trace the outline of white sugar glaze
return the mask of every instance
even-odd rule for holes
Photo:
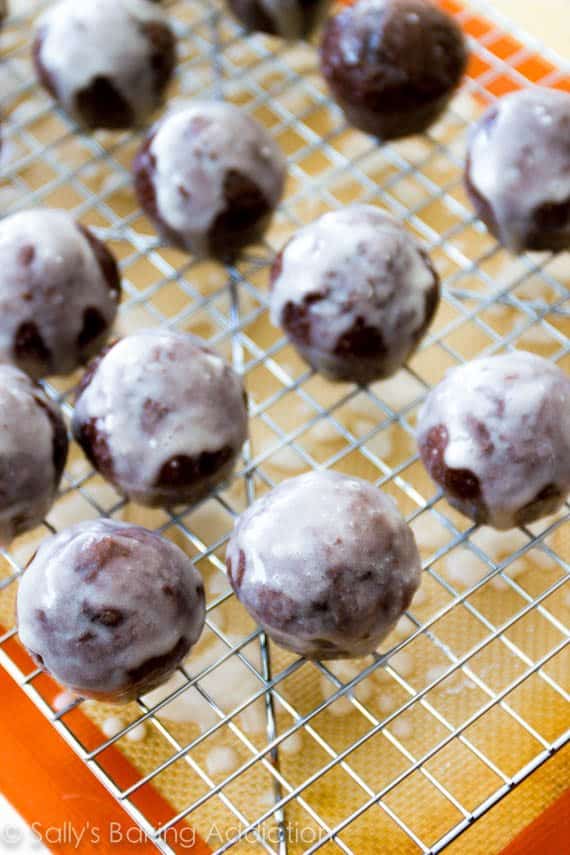
[[[241,380],[223,358],[207,348],[200,340],[192,336],[167,330],[148,329],[122,339],[104,356],[90,382],[77,401],[74,419],[74,426],[96,418],[98,428],[105,437],[112,459],[114,473],[121,488],[129,495],[143,499],[146,491],[151,491],[163,465],[178,454],[191,457],[230,446],[237,456],[247,435],[247,416]]]
[[[366,321],[366,325],[379,331],[386,351],[379,361],[385,364],[384,377],[396,370],[410,353],[425,322],[428,297],[438,280],[418,242],[392,217],[375,207],[364,205],[353,205],[326,214],[294,235],[283,251],[281,272],[274,282],[271,297],[271,317],[275,325],[282,325],[285,307],[289,304],[304,306],[307,298],[311,296],[310,311],[311,323],[310,346],[318,353],[331,354],[343,335],[353,329],[359,319]],[[312,295],[322,295],[318,300]]]
[[[350,7],[350,26],[341,28],[339,45],[344,61],[348,66],[357,65],[362,61],[363,36],[373,25],[378,45],[382,38],[386,17],[379,17],[381,13],[385,11],[387,4],[386,0],[361,0]],[[348,11],[344,14],[348,16]]]
[[[199,255],[208,254],[208,232],[225,205],[224,184],[228,171],[235,171],[254,180],[272,207],[277,205],[282,195],[286,168],[284,159],[278,147],[264,128],[234,105],[220,102],[193,102],[168,116],[156,125],[150,149],[155,161],[153,180],[158,212],[162,220],[182,237],[186,245]]]
[[[305,645],[316,639],[325,639],[358,656],[371,652],[397,621],[419,583],[421,567],[413,536],[391,499],[367,482],[329,471],[314,471],[286,481],[254,503],[239,519],[229,543],[227,556],[238,598],[262,624],[264,604],[272,593],[288,598],[299,624],[297,637],[290,637],[275,624],[267,627],[277,641],[302,653]],[[350,593],[340,607],[344,616],[339,621],[328,612],[314,611],[314,603],[330,598],[336,567],[346,574],[345,585],[350,578]],[[383,602],[374,617],[373,639],[350,638],[350,632],[358,628],[358,615],[380,598]],[[240,581],[240,556],[243,573]]]
[[[204,603],[200,577],[187,556],[170,541],[137,526],[104,519],[78,523],[44,542],[21,578],[18,596],[18,624],[20,639],[27,648],[42,657],[46,667],[61,683],[78,692],[120,693],[132,683],[131,674],[152,659],[169,654],[183,638],[187,643],[181,657],[198,638],[204,622]],[[112,625],[93,619],[93,615],[110,609],[123,615],[120,623]]]
[[[527,236],[532,231],[534,213],[544,205],[562,203],[570,199],[570,94],[555,90],[535,87],[502,97],[472,130],[469,149],[469,178],[476,191],[483,197],[491,208],[499,229],[502,243],[516,253],[524,248]]]
[[[117,293],[110,288],[91,246],[73,218],[66,212],[53,209],[25,210],[3,219],[0,225],[0,361],[12,361],[15,336],[20,325],[33,321],[50,355],[51,367],[54,373],[65,374],[76,369],[80,361],[78,339],[83,327],[85,309],[95,308],[109,327],[113,323],[117,310]]]
[[[54,499],[58,484],[54,461],[54,428],[46,411],[48,407],[57,414],[56,406],[48,401],[41,389],[33,384],[25,374],[10,365],[0,365],[0,542],[7,545],[16,534],[15,520],[24,514],[28,521],[26,528],[31,528],[40,523],[48,512]],[[38,399],[44,402],[44,406],[38,403]]]
[[[402,19],[401,0],[359,0],[345,10],[340,9],[350,20],[350,26],[341,28],[339,45],[345,64],[355,66],[367,60],[368,54],[382,56],[382,42],[388,30],[398,28],[406,31],[417,41],[418,34],[424,29],[426,39],[431,37],[430,28],[437,34],[437,25],[440,21],[440,14],[434,15],[434,4],[429,0],[416,0],[412,3],[402,4],[411,7],[405,10],[405,20]],[[424,51],[415,57],[418,69],[425,68],[430,59],[429,52]],[[407,56],[404,61],[411,62],[411,57]]]
[[[157,106],[156,80],[151,61],[151,43],[141,27],[152,22],[164,23],[166,19],[161,9],[149,0],[90,0],[86,2],[64,0],[46,11],[39,20],[39,31],[42,36],[41,59],[55,86],[59,99],[69,113],[76,113],[75,97],[99,77],[110,80],[132,109],[136,123],[144,120]]]
[[[517,352],[510,354],[479,359],[451,370],[444,379],[428,396],[419,416],[417,441],[421,442],[432,428],[443,425],[449,435],[444,457],[445,463],[450,468],[468,470],[479,479],[483,499],[490,515],[489,524],[501,529],[515,526],[517,512],[533,501],[545,487],[554,484],[567,493],[570,488],[570,380],[554,363],[529,353]]]

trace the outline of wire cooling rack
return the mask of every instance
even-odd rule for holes
[[[36,85],[29,61],[32,16],[47,3],[19,3],[2,36],[0,70],[4,126],[0,201],[3,214],[32,205],[65,206],[108,240],[120,259],[125,286],[118,331],[163,324],[201,334],[224,352],[244,375],[251,402],[251,439],[232,484],[196,508],[150,512],[131,507],[97,476],[73,447],[61,495],[44,526],[3,554],[0,583],[0,661],[161,852],[180,851],[190,827],[217,852],[435,853],[442,851],[568,742],[569,612],[570,608],[568,512],[503,537],[472,526],[449,507],[424,474],[413,444],[413,426],[420,401],[450,366],[479,355],[519,347],[545,355],[570,372],[568,288],[569,259],[533,255],[513,260],[492,241],[467,205],[460,179],[466,127],[492,98],[532,81],[569,88],[569,66],[497,17],[486,2],[448,3],[471,36],[471,75],[444,120],[423,137],[384,147],[346,127],[319,78],[314,47],[286,45],[257,36],[247,39],[217,1],[181,0],[166,5],[182,44],[174,98],[225,97],[238,104],[268,126],[289,157],[290,173],[286,198],[263,245],[251,249],[235,268],[195,261],[161,246],[133,200],[129,170],[138,135],[82,134]],[[308,663],[274,647],[248,619],[231,594],[223,574],[224,547],[234,519],[249,501],[284,478],[312,467],[329,467],[370,478],[395,498],[416,531],[425,566],[424,583],[409,612],[377,656],[349,664]],[[56,694],[50,681],[23,655],[12,620],[16,580],[40,539],[68,524],[99,515],[134,520],[162,531],[186,550],[206,578],[208,613],[204,643],[165,690],[118,712]],[[384,205],[425,241],[443,278],[444,303],[423,347],[397,379],[363,389],[326,383],[307,369],[267,319],[266,275],[274,253],[296,228],[332,208],[355,201]],[[70,415],[76,376],[45,385]],[[172,809],[155,818],[140,797],[149,786],[158,789]],[[126,780],[109,760],[118,745],[137,771]],[[461,852],[499,851],[488,825],[484,842]],[[103,728],[84,728],[88,718]]]

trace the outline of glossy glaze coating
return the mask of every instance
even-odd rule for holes
[[[442,114],[461,80],[467,64],[467,52],[465,40],[457,23],[430,0],[359,0],[329,19],[325,27],[321,47],[321,68],[333,95],[350,123],[360,130],[386,140],[423,132]]]
[[[444,379],[428,396],[419,416],[417,436],[421,457],[430,475],[443,489],[452,505],[476,521],[501,529],[522,525],[554,512],[559,508],[570,490],[570,379],[554,364],[530,353],[516,352],[510,354],[479,359],[451,370]]]
[[[40,18],[34,49],[34,58],[38,75],[45,87],[78,122],[90,128],[124,129],[143,123],[158,107],[174,70],[176,57],[175,38],[160,7],[148,0],[90,0],[86,2],[63,0],[47,10]]]
[[[466,185],[478,215],[497,239],[516,254],[524,250],[543,250],[562,251],[570,248],[570,93],[536,87],[508,95],[493,105],[471,131],[466,169]]]
[[[0,541],[5,547],[16,536],[32,529],[41,523],[49,511],[55,498],[67,457],[68,444],[66,427],[59,409],[56,404],[48,399],[41,389],[22,372],[16,368],[8,365],[0,365]]]
[[[20,640],[40,665],[62,684],[79,695],[115,702],[125,702],[157,686],[169,677],[201,635],[205,612],[203,582],[189,559],[177,546],[155,533],[131,524],[100,519],[76,524],[44,542],[24,572],[18,592],[17,609]]]
[[[149,329],[122,339],[90,367],[80,388],[73,418],[74,435],[95,467],[123,493],[134,501],[151,507],[195,502],[230,475],[247,434],[247,411],[241,379],[223,359],[195,337],[167,330]]]
[[[392,217],[375,207],[363,205],[354,205],[326,214],[294,235],[276,261],[272,273],[271,313],[274,324],[282,326],[300,352],[315,369],[331,379],[366,383],[394,374],[414,351],[429,326],[439,302],[439,279],[426,253],[412,235]]]
[[[36,209],[19,212],[0,221],[0,360],[16,364],[36,379],[49,375],[70,373],[98,352],[105,342],[116,315],[120,296],[120,279],[116,262],[107,248],[88,230],[77,223],[67,212],[53,209]]]
[[[362,656],[374,651],[408,606],[420,582],[421,564],[412,532],[399,513],[393,501],[368,482],[329,471],[316,471],[288,480],[258,500],[239,518],[229,543],[227,554],[228,575],[237,596],[254,619],[263,626],[276,642],[289,649],[311,658],[341,658]]]
[[[155,126],[139,152],[134,165],[135,185],[140,203],[166,242],[199,256],[213,256],[231,260],[246,245],[260,239],[283,193],[286,167],[283,157],[267,131],[234,105],[220,102],[195,102],[169,115]]]

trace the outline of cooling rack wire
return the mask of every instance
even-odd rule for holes
[[[569,613],[570,609],[568,508],[553,518],[503,536],[471,525],[448,506],[423,473],[413,443],[413,425],[421,399],[450,366],[482,354],[520,347],[549,357],[570,373],[569,258],[533,254],[514,260],[498,247],[472,215],[460,182],[466,127],[493,98],[534,81],[570,90],[570,67],[497,16],[488,2],[445,2],[470,35],[473,54],[469,77],[445,118],[425,136],[385,147],[346,127],[323,87],[312,46],[288,47],[260,36],[246,38],[217,0],[175,0],[167,5],[182,44],[174,98],[224,97],[240,105],[268,127],[289,158],[288,192],[263,245],[254,248],[233,268],[198,262],[160,245],[132,198],[129,166],[139,141],[137,135],[82,134],[35,84],[28,56],[33,15],[46,3],[19,2],[2,35],[0,67],[4,140],[0,201],[3,214],[36,204],[68,208],[109,242],[121,261],[124,289],[118,332],[163,324],[207,337],[243,372],[250,397],[252,437],[232,484],[195,508],[171,512],[141,510],[126,503],[92,471],[74,446],[60,497],[42,530],[20,540],[0,563],[0,662],[161,852],[188,851],[191,833],[200,852],[339,853],[498,852],[511,836],[562,791],[568,776]],[[284,479],[313,467],[328,467],[371,479],[394,497],[416,531],[425,566],[424,583],[411,608],[377,656],[355,663],[309,663],[274,647],[249,620],[231,594],[223,572],[224,547],[235,517],[251,500]],[[159,530],[187,551],[205,577],[208,599],[207,629],[201,645],[167,687],[121,710],[68,698],[28,660],[17,641],[12,608],[18,575],[42,537],[72,522],[101,515],[132,520]],[[327,383],[310,372],[267,319],[267,273],[273,254],[296,228],[335,207],[357,201],[384,205],[425,241],[444,280],[444,302],[420,351],[396,378],[364,389]],[[69,419],[77,376],[45,384]],[[143,795],[150,787],[162,794],[169,809],[155,817]],[[514,790],[503,811],[486,813]],[[538,769],[555,754],[546,777]]]

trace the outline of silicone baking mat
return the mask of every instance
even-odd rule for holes
[[[162,246],[134,201],[129,168],[140,139],[136,134],[81,133],[35,83],[29,58],[32,19],[48,3],[19,2],[0,39],[3,134],[0,203],[3,214],[36,204],[68,208],[109,243],[121,261],[124,295],[117,329],[121,335],[146,326],[166,325],[206,337],[242,370],[250,397],[251,439],[232,484],[198,506],[171,512],[142,510],[126,503],[92,469],[73,445],[60,496],[43,527],[1,555],[0,662],[161,851],[304,852],[404,855],[417,852],[495,853],[565,788],[568,777],[569,612],[570,608],[568,512],[502,536],[471,525],[448,506],[419,464],[412,434],[418,408],[427,391],[450,367],[480,354],[519,348],[540,353],[570,372],[569,256],[529,255],[514,259],[498,246],[472,214],[460,180],[467,127],[494,98],[533,81],[570,90],[570,73],[561,60],[495,16],[487,2],[445,3],[471,37],[470,75],[444,118],[426,135],[384,147],[348,127],[323,86],[313,45],[290,46],[259,36],[246,37],[218,0],[176,0],[165,5],[180,38],[180,61],[172,98],[227,98],[268,126],[290,160],[287,193],[263,244],[252,248],[234,268],[201,262]],[[326,467],[370,479],[395,498],[416,532],[425,567],[423,585],[406,616],[373,659],[338,664],[308,663],[269,644],[232,596],[224,574],[224,547],[236,515],[258,494],[312,467]],[[199,647],[164,689],[123,709],[71,699],[30,663],[17,642],[13,609],[18,576],[41,539],[71,523],[101,515],[135,521],[161,531],[189,553],[204,576],[208,595],[207,627]],[[443,279],[444,299],[433,326],[416,357],[394,378],[366,389],[330,384],[310,372],[267,318],[267,271],[275,252],[296,229],[324,212],[352,202],[379,204],[404,221],[426,244]],[[70,417],[78,375],[44,384]],[[488,817],[487,811],[520,784],[519,789]],[[150,788],[164,799],[148,799]]]

